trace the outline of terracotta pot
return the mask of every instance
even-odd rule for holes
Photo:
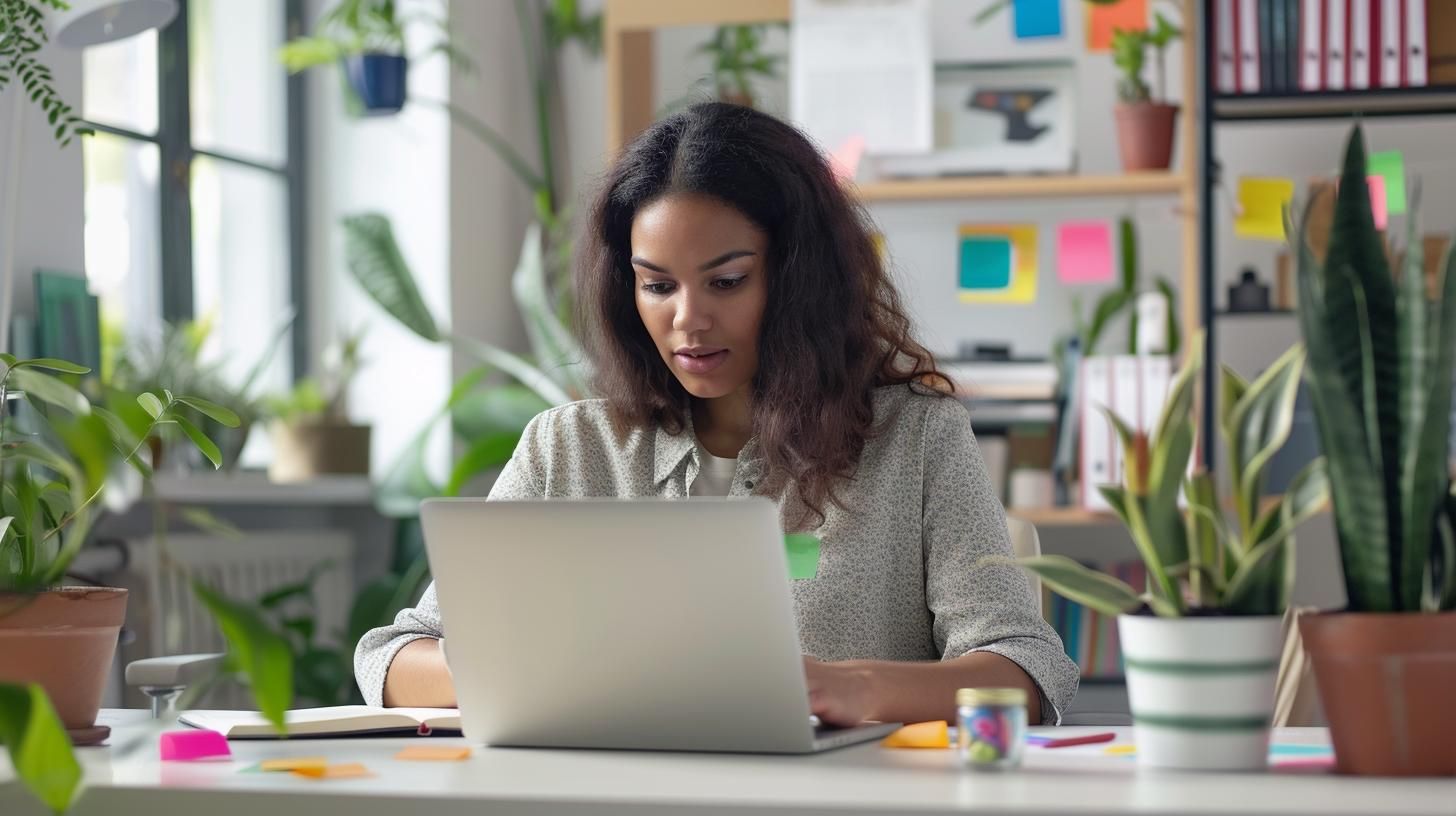
[[[1371,614],[1339,613],[1300,616],[1300,627],[1305,649],[1312,659],[1318,688],[1332,733],[1338,769],[1343,773],[1389,776],[1456,776],[1456,706],[1450,702],[1451,689],[1456,689],[1456,612],[1437,614]]]
[[[1116,104],[1114,111],[1117,127],[1121,160],[1125,171],[1164,170],[1170,168],[1178,106],[1158,103]]]
[[[371,427],[341,423],[295,423],[278,421],[269,426],[275,455],[268,471],[270,479],[278,483],[301,482],[324,475],[369,474],[370,465]]]
[[[127,590],[112,588],[66,587],[32,595],[0,594],[0,683],[37,683],[44,688],[67,729],[84,729],[94,725],[112,663],[120,630],[125,618]]]

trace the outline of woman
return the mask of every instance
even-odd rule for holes
[[[660,121],[629,145],[608,175],[582,242],[577,284],[581,323],[602,397],[551,409],[532,420],[490,498],[768,496],[778,501],[785,529],[810,531],[822,539],[818,575],[792,585],[812,711],[827,723],[847,725],[869,720],[909,722],[952,718],[956,688],[1009,685],[1027,691],[1031,722],[1056,722],[1076,692],[1078,673],[1055,633],[1039,615],[1028,582],[1015,566],[977,562],[1010,553],[1004,515],[978,453],[964,406],[947,394],[950,384],[915,340],[864,216],[811,143],[793,128],[767,115],[732,105],[709,102]],[[454,694],[440,644],[444,635],[432,585],[417,606],[361,639],[356,655],[356,675],[367,700],[374,705],[452,706]]]

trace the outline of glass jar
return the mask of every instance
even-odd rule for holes
[[[975,770],[1002,770],[1020,766],[1027,735],[1027,696],[1024,690],[1016,688],[976,688],[957,691],[957,748],[963,764]]]

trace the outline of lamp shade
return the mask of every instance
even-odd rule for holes
[[[69,0],[70,9],[53,14],[52,37],[62,45],[71,48],[82,48],[123,39],[153,28],[163,27],[175,17],[178,11],[177,0]]]

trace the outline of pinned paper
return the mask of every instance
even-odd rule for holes
[[[892,733],[882,741],[882,746],[890,748],[941,749],[949,747],[949,730],[947,721],[932,721],[906,725]]]
[[[1091,51],[1110,51],[1115,30],[1137,31],[1146,30],[1148,21],[1148,0],[1121,0],[1111,5],[1087,3],[1086,8],[1088,12],[1087,25],[1087,48]]]
[[[796,533],[785,535],[785,543],[789,565],[790,579],[795,580],[816,578],[820,552],[820,541],[815,535]]]
[[[287,772],[299,770],[320,770],[328,766],[326,758],[319,756],[300,757],[264,760],[261,764],[261,770],[265,772]]]
[[[397,760],[424,761],[451,761],[462,760],[470,757],[472,753],[470,746],[408,746],[393,757]]]
[[[1295,184],[1292,180],[1276,178],[1240,178],[1238,189],[1238,200],[1241,214],[1234,221],[1235,234],[1240,237],[1281,241],[1285,240],[1284,209],[1293,198]]]
[[[1088,221],[1084,222],[1065,222],[1058,228],[1057,249],[1058,276],[1061,282],[1071,284],[1099,284],[1114,281],[1114,272],[1111,227],[1107,221]]]
[[[1407,212],[1408,206],[1405,165],[1402,152],[1397,151],[1385,151],[1370,154],[1367,161],[1367,172],[1372,175],[1377,175],[1383,178],[1389,214],[1402,214]]]
[[[959,277],[960,300],[965,303],[984,304],[1028,304],[1036,301],[1038,270],[1037,231],[1036,225],[965,225],[960,228]]]
[[[1024,39],[1061,36],[1063,32],[1062,11],[1062,0],[1013,0],[1014,34],[1017,39]]]
[[[866,142],[862,135],[853,135],[831,153],[829,160],[830,165],[836,177],[842,181],[852,182],[856,179],[860,163],[865,151]]]
[[[296,775],[312,779],[344,779],[370,777],[375,775],[360,763],[342,763],[317,767],[296,768],[291,771]]]
[[[208,730],[167,731],[160,735],[159,746],[161,760],[188,761],[201,759],[231,756],[230,748],[223,734]]]
[[[1385,230],[1388,224],[1388,207],[1387,186],[1385,177],[1378,175],[1367,176],[1367,182],[1374,224],[1377,230]]]

